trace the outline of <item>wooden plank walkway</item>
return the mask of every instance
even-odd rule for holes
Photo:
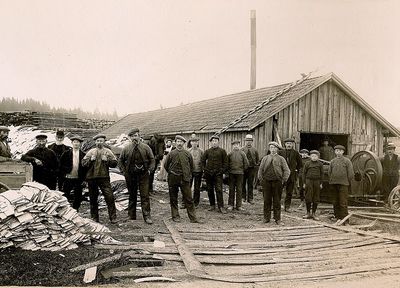
[[[111,276],[120,277],[160,276],[168,277],[191,276],[203,279],[236,283],[249,283],[291,280],[312,280],[333,278],[341,275],[366,274],[400,268],[400,242],[398,237],[391,236],[344,227],[337,227],[326,223],[304,220],[304,226],[277,226],[269,225],[265,228],[226,230],[178,229],[173,222],[164,222],[171,234],[159,234],[154,238],[165,243],[165,247],[155,247],[150,243],[136,242],[119,245],[96,245],[102,249],[144,251],[156,259],[165,259],[165,266],[155,267],[131,268],[110,273]],[[285,215],[285,217],[300,219],[293,216]]]

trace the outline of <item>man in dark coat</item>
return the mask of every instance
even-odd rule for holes
[[[59,162],[60,161],[62,154],[66,151],[71,150],[71,147],[68,146],[64,144],[63,143],[65,136],[64,131],[58,130],[56,133],[56,142],[48,146],[48,148],[54,152],[55,152],[56,155]],[[62,190],[64,179],[64,175],[59,169],[57,177],[57,184],[58,190]]]
[[[382,164],[383,169],[382,186],[384,201],[388,201],[388,197],[393,188],[397,186],[399,181],[400,160],[397,154],[394,153],[396,148],[395,144],[389,143],[386,148],[386,152],[384,157],[380,159]]]
[[[83,168],[82,161],[86,154],[80,149],[83,141],[81,137],[77,136],[73,136],[69,138],[72,142],[72,149],[69,149],[63,153],[60,159],[60,172],[64,180],[62,190],[67,198],[72,205],[74,209],[79,210],[82,199],[82,184],[84,180],[86,175],[86,170],[84,166]],[[71,192],[73,189],[73,198]]]
[[[43,184],[47,186],[50,190],[55,190],[57,182],[56,183],[59,164],[56,154],[51,150],[46,147],[47,139],[47,135],[43,134],[36,135],[36,147],[30,150],[25,154],[21,158],[21,160],[31,163],[33,166],[33,180]]]
[[[165,168],[168,173],[168,181],[172,219],[174,222],[180,222],[180,219],[178,207],[178,193],[180,188],[182,196],[187,211],[190,222],[194,223],[198,222],[196,217],[192,195],[190,187],[190,181],[192,176],[193,164],[193,159],[189,151],[185,150],[183,146],[186,141],[184,137],[177,135],[175,139],[176,141],[176,149],[172,150],[166,157],[164,165]]]
[[[223,175],[227,172],[228,166],[228,161],[227,154],[225,150],[219,147],[219,136],[213,135],[210,140],[212,147],[206,150],[203,155],[202,160],[202,167],[204,167],[204,171],[210,204],[209,212],[215,210],[215,193],[217,198],[218,211],[221,213],[227,213],[224,209],[223,192]]]
[[[241,149],[246,155],[249,162],[248,168],[244,172],[243,180],[242,197],[243,201],[248,201],[248,203],[253,204],[253,189],[254,179],[256,175],[257,166],[259,165],[260,161],[259,154],[256,148],[253,147],[253,135],[249,134],[245,136],[245,141],[246,145]]]
[[[0,162],[9,161],[13,160],[10,158],[12,157],[10,148],[7,141],[9,133],[9,128],[5,126],[0,126]]]
[[[149,193],[149,180],[151,172],[153,172],[155,168],[155,160],[151,148],[147,145],[140,141],[139,128],[134,128],[129,131],[128,135],[132,142],[124,147],[120,156],[119,163],[119,168],[124,175],[129,193],[129,198],[128,215],[132,220],[136,220],[136,209],[138,188],[140,191],[142,213],[144,221],[148,224],[152,224]]]
[[[90,202],[90,207],[91,217],[94,221],[99,222],[98,204],[99,188],[103,194],[108,209],[109,219],[112,224],[116,224],[116,210],[115,201],[110,181],[109,168],[113,168],[117,166],[118,161],[112,151],[104,146],[106,136],[102,134],[99,134],[93,137],[93,141],[94,139],[97,147],[90,149],[82,160],[82,165],[87,168],[86,179],[88,183]]]
[[[291,173],[289,178],[286,183],[285,209],[286,212],[290,212],[290,208],[293,192],[297,178],[297,174],[302,167],[302,159],[298,151],[294,150],[295,141],[293,138],[289,138],[284,141],[285,143],[285,148],[277,153],[283,157],[286,161],[289,167]]]
[[[153,186],[155,171],[163,158],[165,148],[164,137],[158,134],[159,133],[154,133],[154,134],[151,138],[148,144],[152,151],[154,156],[155,162],[155,168],[151,171],[149,179],[149,191],[153,193]]]

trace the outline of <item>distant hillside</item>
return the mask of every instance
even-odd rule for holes
[[[26,110],[40,112],[48,112],[67,113],[71,113],[76,114],[78,118],[83,119],[94,119],[113,120],[115,121],[119,119],[118,115],[115,110],[112,114],[106,113],[102,113],[99,111],[90,112],[84,111],[79,108],[70,109],[60,108],[55,108],[44,102],[33,100],[35,99],[28,99],[20,100],[13,98],[3,98],[0,102],[0,112],[13,111],[22,111]]]

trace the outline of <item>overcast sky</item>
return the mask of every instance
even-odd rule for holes
[[[334,0],[264,1],[221,1],[213,0],[107,1],[100,0],[86,1],[39,1],[0,0],[0,97],[31,98],[45,101],[52,105],[69,108],[80,107],[91,112],[96,108],[105,112],[117,111],[119,115],[173,106],[237,92],[249,89],[250,59],[250,10],[255,9],[257,13],[257,88],[275,85],[296,80],[304,73],[318,69],[316,75],[334,72],[371,105],[396,126],[400,126],[400,80],[400,0],[372,0],[346,1]]]

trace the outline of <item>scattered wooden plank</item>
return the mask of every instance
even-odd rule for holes
[[[343,225],[353,214],[354,213],[349,213],[348,215],[338,222],[335,224],[338,226]]]
[[[172,278],[162,277],[144,277],[146,278],[142,278],[136,279],[134,281],[135,283],[152,282],[176,282],[178,281]]]
[[[97,272],[97,266],[93,266],[95,267],[86,268],[83,280],[84,283],[90,283],[95,280]]]
[[[285,226],[275,227],[260,228],[248,229],[241,229],[219,230],[200,230],[180,229],[179,232],[186,233],[231,233],[244,232],[251,233],[255,232],[276,231],[298,230],[300,230],[314,228],[323,228],[325,227],[321,224],[316,225],[314,221],[314,225],[294,226],[289,226],[283,227]]]
[[[383,217],[396,218],[400,218],[400,214],[386,213],[380,213],[368,212],[362,211],[364,212],[357,212],[357,214],[361,214],[371,216]]]
[[[388,218],[373,216],[371,216],[359,213],[355,213],[354,216],[357,217],[372,220],[377,220],[386,222],[395,223],[400,223],[400,220]]]
[[[368,231],[364,231],[347,227],[333,225],[325,223],[321,223],[323,226],[342,231],[354,233],[361,235],[370,236],[378,238],[400,242],[400,237],[396,236],[388,235],[382,235]],[[298,217],[285,214],[284,213],[285,217],[286,217],[298,220],[309,221],[311,222],[313,220],[303,219]]]
[[[222,277],[206,275],[206,274],[197,276],[200,278],[218,281],[234,283],[272,282],[277,281],[317,279],[328,277],[336,277],[340,275],[346,275],[364,273],[372,272],[381,271],[400,268],[400,261],[394,261],[390,263],[378,264],[366,265],[348,268],[325,270],[321,271],[307,272],[274,276],[248,277],[242,277],[242,278],[230,276],[231,277]]]
[[[365,229],[372,228],[377,222],[376,218],[375,220],[369,223],[370,224],[360,225],[352,225],[353,228],[358,229]]]
[[[177,229],[169,222],[165,220],[164,219],[164,223],[167,228],[170,232],[173,239],[176,245],[180,255],[182,257],[182,261],[183,261],[188,272],[193,275],[204,275],[206,274],[200,262],[195,258],[193,254],[190,250],[186,245],[184,241],[180,235]]]
[[[118,254],[108,257],[92,262],[86,264],[80,265],[74,268],[72,268],[68,271],[73,272],[82,271],[92,267],[117,260],[118,260],[121,258],[122,254]]]

